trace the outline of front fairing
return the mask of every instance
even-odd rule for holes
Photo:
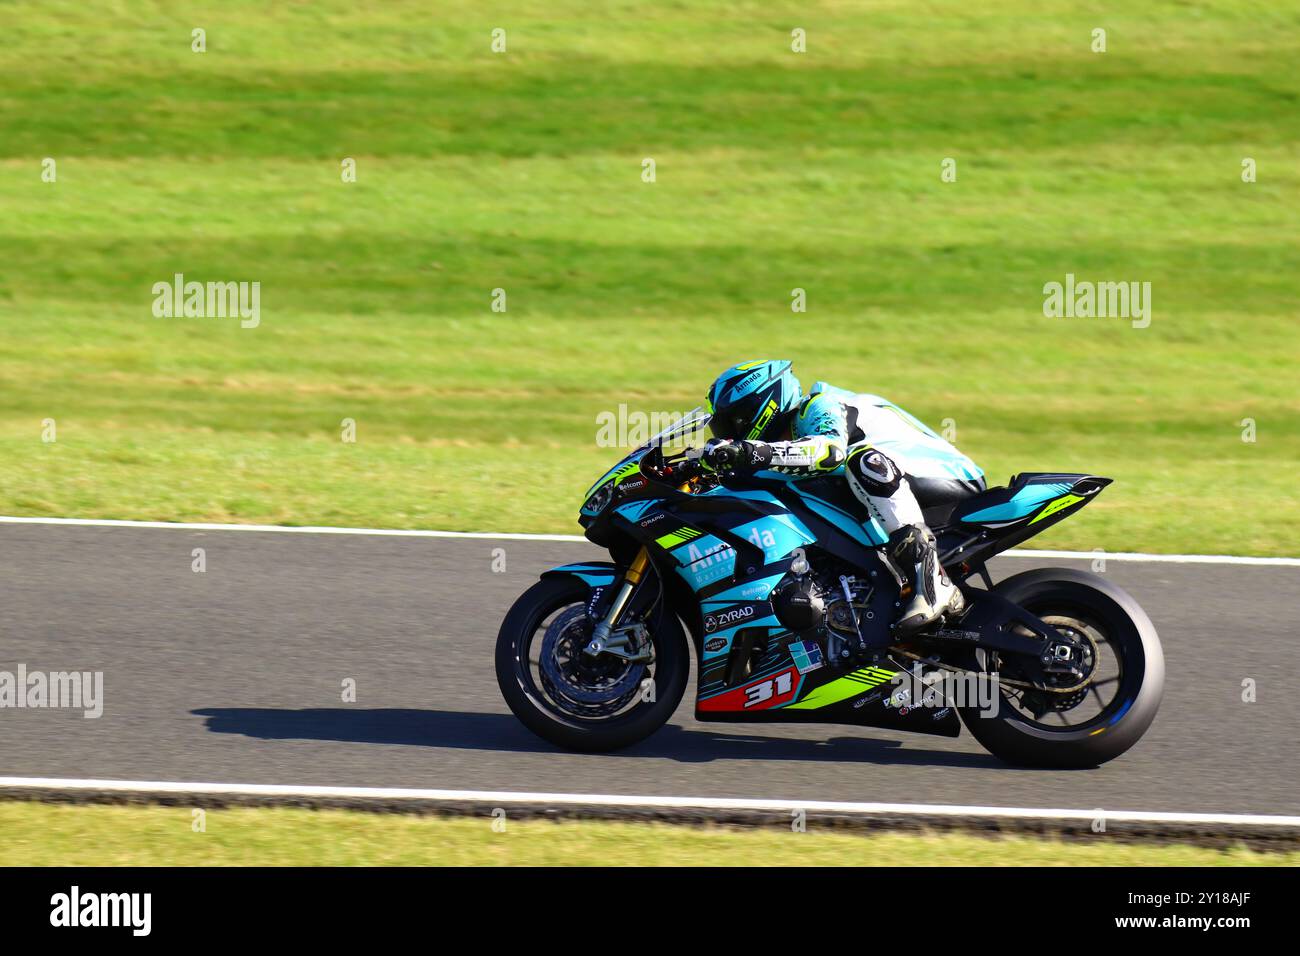
[[[665,428],[629,453],[603,475],[587,490],[579,517],[594,518],[602,513],[614,497],[615,489],[625,484],[631,485],[641,478],[641,461],[655,449],[664,450],[676,445],[689,444],[691,439],[700,434],[707,428],[711,415],[702,408],[698,407],[679,417]]]
[[[649,452],[648,447],[635,450],[608,471],[589,488],[584,496],[584,503],[579,511],[583,515],[594,516],[600,514],[609,503],[614,489],[624,482],[638,478],[641,473],[640,462]]]

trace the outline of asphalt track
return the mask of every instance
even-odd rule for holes
[[[0,671],[103,671],[105,707],[99,720],[71,710],[0,709],[0,775],[16,776],[855,801],[1121,810],[1286,814],[1300,813],[1296,739],[1300,706],[1293,684],[1300,669],[1295,616],[1300,567],[1110,561],[1105,574],[1140,600],[1161,633],[1167,664],[1166,694],[1156,723],[1134,750],[1100,769],[1067,772],[1010,769],[987,754],[966,734],[956,740],[827,725],[789,727],[701,724],[691,719],[689,697],[666,727],[640,746],[612,755],[569,754],[536,739],[510,716],[497,690],[491,664],[495,633],[505,610],[545,566],[601,556],[585,543],[5,524],[0,533]],[[1086,566],[1075,560],[1008,558],[994,566],[995,578],[1048,564]],[[206,549],[207,572],[191,571],[193,548]],[[356,680],[356,703],[341,702],[342,681]],[[1256,681],[1257,701],[1242,701],[1242,682]],[[496,548],[504,549],[505,572],[492,571]]]

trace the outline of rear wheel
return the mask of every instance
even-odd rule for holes
[[[1162,696],[1164,675],[1163,653],[1155,630],[1145,612],[1129,594],[1100,576],[1070,569],[1039,569],[1011,577],[996,586],[997,593],[1035,615],[1073,641],[1082,654],[1081,668],[1086,678],[1054,677],[1058,691],[1082,685],[1065,693],[1023,688],[1000,682],[993,716],[975,707],[957,708],[972,735],[995,756],[1017,765],[1072,768],[1097,766],[1122,754],[1137,742],[1153,721]],[[1023,679],[1013,658],[979,650],[975,663],[980,670],[1002,678]]]
[[[583,651],[591,636],[592,622],[586,612],[590,589],[578,579],[545,578],[518,598],[502,623],[496,647],[496,670],[499,687],[511,711],[536,735],[570,750],[612,751],[641,741],[658,729],[673,714],[684,692],[689,672],[689,653],[684,635],[674,615],[660,607],[646,623],[650,660],[634,662],[606,653],[592,657]]]

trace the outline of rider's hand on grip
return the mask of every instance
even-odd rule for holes
[[[715,472],[724,473],[733,471],[739,464],[743,456],[743,450],[739,443],[724,439],[715,438],[708,441],[705,446],[701,459],[706,468]]]
[[[702,461],[707,468],[719,473],[728,473],[761,469],[771,461],[772,455],[771,445],[746,441],[734,441],[723,439],[711,439],[705,446],[702,456]]]

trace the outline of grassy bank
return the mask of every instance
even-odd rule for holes
[[[244,865],[494,865],[677,866],[721,865],[882,866],[1227,866],[1300,864],[1300,854],[1210,849],[1186,845],[1126,844],[1106,837],[1080,844],[1033,838],[991,838],[958,834],[921,836],[892,834],[867,835],[812,829],[804,833],[607,822],[504,821],[504,831],[494,831],[492,818],[444,818],[290,809],[208,810],[198,833],[191,808],[70,806],[0,802],[0,824],[6,835],[0,846],[0,866],[27,865],[117,866],[122,865],[203,866]]]
[[[722,365],[763,355],[793,357],[800,376],[886,394],[935,426],[950,418],[957,442],[999,482],[1017,470],[1088,470],[1117,479],[1094,506],[1035,541],[1045,547],[1293,554],[1300,527],[1296,301],[1300,290],[1300,77],[1295,70],[1300,11],[1289,5],[1012,3],[986,13],[962,4],[698,3],[588,5],[564,0],[491,6],[394,2],[374,9],[336,0],[269,10],[264,4],[111,3],[10,3],[0,54],[0,514],[572,532],[578,496],[617,454],[595,443],[600,412],[692,408]],[[179,273],[196,280],[261,282],[260,325],[244,330],[236,319],[154,318],[152,286]],[[1044,318],[1042,286],[1065,277],[1152,283],[1152,320]],[[1090,51],[1092,28],[1108,29],[1106,53]],[[807,30],[807,53],[790,52],[792,28]],[[193,28],[207,30],[207,53],[190,52]],[[793,288],[807,290],[807,313],[790,312]],[[506,29],[507,52],[491,52],[491,30]],[[941,161],[956,159],[957,181],[941,182]],[[1258,182],[1241,181],[1245,157],[1257,162]],[[506,312],[491,311],[493,289],[506,290]],[[42,182],[44,158],[56,160],[57,181]],[[356,443],[341,441],[343,419],[356,422]],[[345,158],[356,160],[356,183],[341,180]],[[643,159],[656,160],[655,183],[642,181]]]

